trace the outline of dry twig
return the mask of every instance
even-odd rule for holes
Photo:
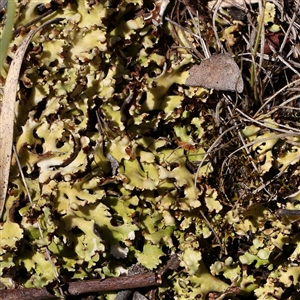
[[[0,219],[4,209],[9,177],[9,173],[11,164],[11,160],[13,137],[13,133],[15,114],[15,105],[17,88],[19,80],[19,75],[23,59],[30,41],[37,32],[49,24],[60,22],[63,18],[56,18],[46,22],[42,25],[31,31],[19,47],[11,64],[4,89],[2,106],[1,110],[0,121],[0,168],[1,172],[0,177]]]
[[[93,292],[104,293],[111,291],[115,291],[157,286],[162,285],[162,275],[168,270],[176,270],[180,264],[177,255],[171,255],[165,266],[157,272],[145,272],[137,275],[127,276],[123,276],[116,278],[110,278],[103,280],[96,279],[94,280],[84,280],[67,283],[60,287],[64,292],[64,296],[76,296],[82,294],[95,293]],[[0,290],[0,300],[31,300],[54,299],[59,299],[49,287],[45,287],[41,289],[34,288],[24,289],[23,288],[17,289]]]

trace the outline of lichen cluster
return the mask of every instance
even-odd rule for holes
[[[267,201],[263,188],[251,197],[251,191],[261,188],[260,176],[270,176],[275,172],[288,172],[291,182],[298,183],[299,138],[292,135],[286,139],[278,136],[279,121],[275,116],[263,119],[270,129],[248,124],[240,131],[260,165],[259,176],[252,169],[249,158],[242,150],[230,156],[240,145],[233,146],[211,153],[202,165],[196,178],[197,167],[214,139],[218,136],[212,100],[215,95],[200,87],[188,87],[184,84],[188,74],[187,69],[196,61],[187,49],[179,47],[174,36],[174,29],[168,21],[157,27],[145,16],[149,10],[147,1],[61,1],[61,6],[52,17],[64,17],[63,21],[44,29],[35,36],[23,64],[17,103],[15,135],[16,148],[34,206],[29,205],[27,193],[14,157],[11,172],[5,219],[1,225],[0,270],[2,283],[11,288],[15,282],[26,287],[42,287],[57,280],[55,273],[65,280],[112,277],[122,275],[132,265],[138,263],[150,270],[155,270],[164,264],[171,253],[178,253],[181,269],[171,273],[157,293],[159,299],[204,299],[209,294],[215,297],[230,294],[254,295],[260,299],[279,297],[296,286],[300,272],[298,261],[300,236],[296,231],[297,223],[277,217],[273,211],[282,206]],[[38,14],[35,1],[18,4],[16,27],[27,24]],[[21,34],[13,39],[1,77],[3,84],[16,48],[24,38]],[[293,192],[292,183],[287,182],[281,193]],[[228,26],[226,36],[232,38],[237,27]],[[46,248],[51,252],[51,263],[46,257]],[[288,207],[295,208],[296,202],[290,201]],[[39,1],[47,6],[51,1]],[[228,165],[221,165],[226,157]],[[193,44],[196,40],[187,34]]]

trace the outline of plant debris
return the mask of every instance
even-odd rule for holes
[[[14,152],[11,162],[4,213],[1,225],[0,261],[1,285],[9,291],[51,291],[53,297],[64,297],[64,286],[82,287],[83,296],[109,300],[118,297],[115,289],[100,293],[100,289],[87,290],[86,281],[99,282],[124,280],[133,266],[139,265],[152,275],[154,285],[119,286],[121,290],[130,288],[134,297],[153,299],[293,299],[299,292],[299,220],[300,186],[299,67],[299,2],[261,1],[252,5],[250,0],[229,8],[214,0],[214,6],[206,6],[204,1],[108,1],[55,1],[45,0],[40,3],[32,1],[16,1],[15,31],[0,76],[1,88],[7,88],[10,66],[28,33],[45,21],[47,11],[63,21],[43,28],[33,37],[24,57],[18,80],[14,116]],[[165,269],[172,254],[177,257],[179,267]],[[196,77],[191,70],[206,72]],[[188,87],[191,77],[198,85]],[[1,33],[5,25],[5,16],[1,22]]]
[[[185,84],[189,86],[197,86],[206,88],[210,89],[214,89],[218,91],[236,91],[240,94],[243,90],[244,86],[243,80],[241,77],[240,70],[238,66],[234,60],[229,54],[226,53],[222,54],[216,54],[209,58],[202,61],[200,65],[193,65],[189,72],[189,76],[186,81]]]

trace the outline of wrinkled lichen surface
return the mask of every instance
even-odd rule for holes
[[[180,269],[168,275],[157,293],[158,299],[205,299],[207,295],[216,296],[234,288],[240,294],[261,299],[280,297],[289,290],[297,291],[300,271],[298,264],[300,235],[297,231],[298,223],[288,218],[280,218],[274,213],[285,204],[289,208],[297,208],[300,195],[296,194],[292,200],[270,200],[270,195],[262,187],[255,195],[251,192],[260,188],[262,183],[250,164],[251,158],[242,150],[232,153],[240,147],[233,136],[227,137],[228,146],[209,155],[199,171],[195,186],[196,170],[204,155],[219,134],[215,119],[216,94],[200,87],[187,87],[184,83],[188,75],[187,69],[198,60],[175,40],[183,33],[166,22],[157,27],[146,16],[148,2],[138,1],[62,1],[62,7],[52,17],[64,17],[62,22],[43,29],[33,40],[23,65],[18,94],[15,133],[16,148],[34,205],[31,206],[14,157],[12,165],[5,217],[1,224],[0,271],[3,283],[10,288],[15,282],[26,287],[42,287],[57,280],[46,254],[46,248],[50,251],[53,265],[60,278],[69,281],[79,279],[117,277],[137,262],[152,271],[164,265],[170,253],[178,253],[180,260]],[[290,136],[288,141],[277,136],[278,115],[260,120],[269,124],[269,130],[248,122],[240,132],[251,146],[252,156],[259,162],[259,171],[266,183],[279,173],[286,174],[285,181],[279,176],[268,191],[280,193],[283,197],[296,191],[299,180],[299,136]],[[35,0],[18,4],[18,14],[15,26],[25,25],[38,15]],[[24,38],[21,33],[12,42],[1,78],[3,85],[14,52]],[[233,33],[242,27],[241,23],[226,27],[220,40],[235,43]],[[189,43],[195,43],[193,37],[186,32]],[[39,221],[42,229],[42,237],[37,226]],[[281,120],[283,124],[290,126],[289,121]],[[47,5],[51,1],[39,1]],[[112,299],[112,295],[102,298]]]

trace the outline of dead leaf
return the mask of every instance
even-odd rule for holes
[[[209,58],[202,61],[200,65],[194,65],[189,71],[189,76],[186,81],[185,84],[189,86],[198,86],[210,89],[214,89],[220,91],[236,91],[239,93],[243,92],[244,86],[240,70],[238,66],[232,57],[227,53],[213,55]]]
[[[30,32],[19,47],[12,62],[11,63],[4,88],[3,98],[0,119],[0,182],[0,219],[4,209],[10,171],[12,150],[15,109],[15,104],[18,81],[19,81],[19,75],[23,59],[30,41],[36,33],[44,27],[52,23],[61,21],[63,18],[57,18],[48,21]]]

